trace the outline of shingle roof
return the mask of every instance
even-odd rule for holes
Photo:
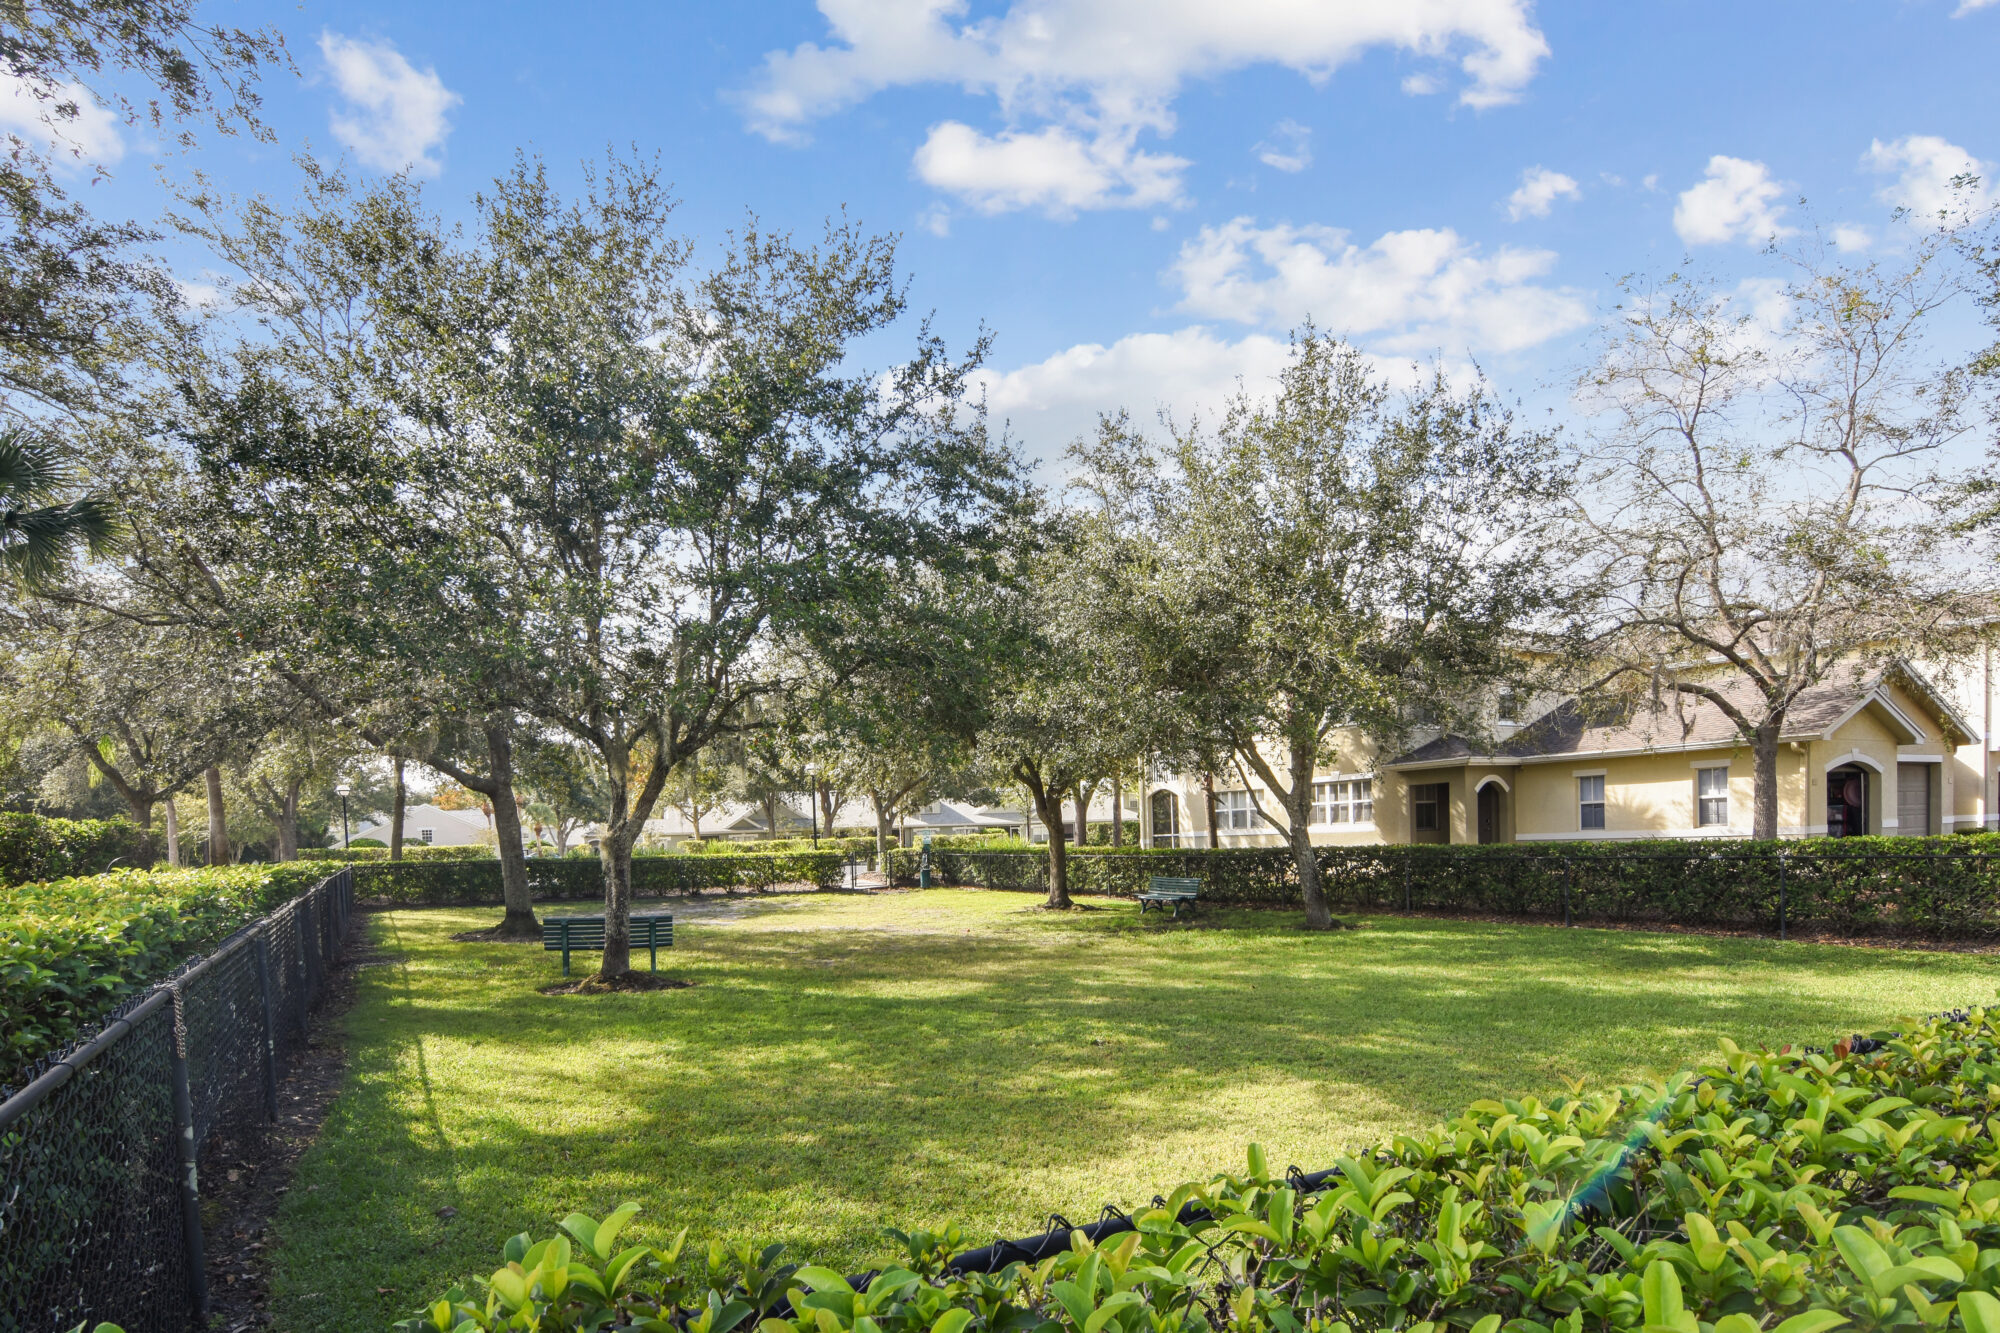
[[[1476,747],[1463,737],[1441,736],[1391,761],[1391,766],[1419,765],[1485,757],[1514,761],[1552,756],[1714,748],[1742,743],[1739,731],[1722,709],[1706,698],[1663,689],[1656,705],[1643,705],[1620,716],[1607,716],[1606,706],[1566,701],[1496,746]],[[1804,739],[1821,735],[1848,716],[1881,688],[1883,677],[1859,679],[1850,676],[1809,688],[1792,704],[1781,740]],[[1965,728],[1929,684],[1915,673],[1899,666],[1891,672],[1929,705],[1952,732],[1965,733]],[[1714,683],[1716,691],[1747,715],[1754,717],[1763,709],[1754,684],[1740,676]]]

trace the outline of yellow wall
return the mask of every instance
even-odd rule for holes
[[[1747,836],[1754,820],[1753,759],[1747,744],[1613,756],[1582,755],[1510,764],[1452,764],[1374,773],[1374,826],[1317,826],[1310,833],[1315,844],[1408,843],[1414,836],[1409,787],[1421,783],[1448,784],[1450,843],[1477,841],[1477,787],[1492,777],[1503,783],[1501,840]],[[1983,780],[1978,746],[1952,747],[1925,706],[1898,686],[1887,691],[1898,709],[1928,732],[1927,740],[1906,744],[1899,728],[1873,704],[1840,725],[1831,737],[1787,742],[1778,754],[1780,836],[1817,836],[1826,833],[1826,776],[1829,769],[1851,761],[1871,770],[1870,832],[1916,832],[1896,828],[1898,764],[1929,757],[1941,760],[1932,785],[1933,819],[1953,814],[1976,828]],[[1720,763],[1729,767],[1729,819],[1723,827],[1696,826],[1697,770]],[[1365,738],[1347,733],[1335,738],[1336,762],[1319,771],[1321,781],[1365,775],[1377,756]],[[1148,792],[1168,787],[1182,803],[1182,832],[1207,845],[1199,775],[1151,784]],[[1606,829],[1581,830],[1577,778],[1593,771],[1606,776]],[[1222,846],[1283,845],[1281,830],[1222,834]],[[1217,777],[1218,792],[1240,786],[1234,773]],[[1260,791],[1264,806],[1280,814],[1278,802]]]

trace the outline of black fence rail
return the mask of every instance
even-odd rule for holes
[[[1872,839],[1856,848],[1833,838],[1789,843],[1699,842],[1647,847],[1607,844],[1320,847],[1315,858],[1328,899],[1337,910],[1516,916],[1613,923],[1690,925],[1764,931],[1784,936],[1798,930],[1948,939],[2000,938],[2000,856],[1986,839]],[[1131,897],[1155,875],[1199,877],[1203,902],[1279,906],[1301,904],[1296,863],[1287,848],[1068,853],[1070,891]],[[931,884],[1044,892],[1048,883],[1047,853],[931,850]],[[892,852],[892,883],[917,885],[921,852]]]
[[[278,1071],[284,1059],[303,1044],[311,1011],[346,940],[354,902],[353,875],[345,867],[129,1004],[91,1039],[44,1063],[41,1073],[0,1105],[0,1333],[51,1333],[108,1320],[136,1333],[183,1329],[204,1319],[207,1310],[198,1162],[212,1134],[250,1130],[277,1119]]]

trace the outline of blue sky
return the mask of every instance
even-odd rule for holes
[[[164,206],[150,163],[176,174],[198,164],[229,190],[289,195],[300,148],[378,172],[412,164],[447,215],[526,147],[572,178],[578,159],[628,144],[662,156],[689,236],[711,243],[752,209],[768,223],[809,231],[841,207],[873,229],[901,231],[914,304],[960,342],[984,323],[998,334],[988,392],[1030,453],[1050,458],[1101,409],[1214,406],[1240,374],[1255,388],[1282,359],[1284,332],[1307,315],[1385,357],[1476,358],[1506,392],[1554,403],[1622,276],[1695,265],[1730,283],[1777,272],[1760,250],[1771,235],[1820,225],[1858,259],[1893,253],[1905,241],[1891,208],[1932,205],[1951,173],[2000,159],[2000,0],[1793,0],[1535,5],[1499,0],[1056,0],[574,5],[555,23],[541,4],[211,4],[214,17],[282,29],[301,70],[265,87],[275,147],[207,136],[196,155],[161,155],[130,127],[84,125],[79,133],[113,178],[79,188],[101,212],[154,216]],[[200,256],[176,253],[184,278],[200,282]]]

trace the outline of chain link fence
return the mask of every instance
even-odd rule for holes
[[[96,1036],[42,1062],[36,1077],[0,1105],[0,1333],[55,1333],[108,1320],[134,1333],[167,1333],[200,1324],[207,1310],[198,1166],[203,1147],[216,1131],[251,1131],[278,1118],[277,1070],[304,1041],[310,1014],[346,939],[354,901],[352,872],[344,868],[125,1006]]]

